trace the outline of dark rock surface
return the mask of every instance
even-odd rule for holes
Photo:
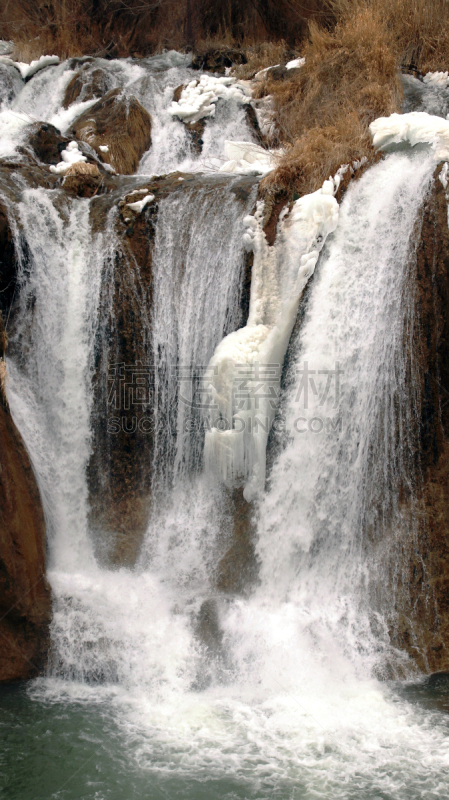
[[[45,552],[46,530],[39,492],[29,458],[19,433],[10,415],[4,387],[7,382],[4,358],[6,338],[0,316],[0,682],[28,679],[38,674],[44,665],[48,644],[48,631],[51,609],[50,590],[45,577]]]
[[[247,64],[246,55],[240,50],[233,48],[224,48],[216,49],[212,48],[202,53],[195,54],[192,59],[192,68],[198,70],[225,74],[225,69],[237,65]]]

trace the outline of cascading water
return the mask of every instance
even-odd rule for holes
[[[69,202],[58,211],[49,193],[42,189],[24,191],[18,208],[20,224],[25,232],[27,252],[22,254],[23,287],[20,298],[21,312],[17,335],[17,345],[21,342],[21,354],[11,366],[11,401],[18,424],[24,435],[38,475],[49,525],[50,559],[60,567],[80,568],[89,564],[92,558],[87,521],[87,494],[85,471],[90,442],[89,418],[91,401],[90,380],[90,355],[93,340],[100,279],[100,259],[89,256],[91,238],[88,201]],[[26,355],[29,347],[32,353],[31,358]],[[33,309],[30,325],[29,308]]]
[[[30,684],[24,706],[32,749],[40,740],[65,771],[63,781],[38,751],[40,786],[19,779],[8,787],[11,798],[182,798],[313,798],[420,800],[424,797],[444,797],[449,751],[445,719],[439,711],[411,705],[394,684],[382,684],[373,677],[386,666],[412,674],[412,665],[388,644],[384,604],[368,607],[374,563],[364,541],[365,530],[400,528],[398,494],[408,456],[406,431],[403,452],[392,447],[400,427],[409,425],[404,379],[411,370],[403,356],[410,312],[409,281],[414,252],[414,227],[435,166],[427,152],[391,154],[350,187],[341,205],[338,228],[327,241],[308,291],[303,320],[290,344],[287,380],[275,426],[282,440],[269,443],[274,459],[266,494],[254,504],[260,583],[247,587],[246,596],[217,592],[213,568],[229,546],[229,528],[239,526],[229,492],[203,465],[204,419],[193,401],[203,395],[201,377],[221,340],[246,322],[241,313],[245,217],[254,212],[257,178],[212,177],[183,185],[157,202],[150,308],[141,310],[142,351],[154,369],[154,441],[149,522],[135,568],[99,566],[94,555],[96,530],[90,529],[87,470],[94,433],[90,427],[101,423],[101,412],[94,408],[98,365],[107,362],[114,287],[124,263],[117,208],[110,206],[102,233],[92,229],[97,200],[69,199],[60,190],[26,189],[10,218],[21,260],[19,297],[13,313],[8,365],[10,406],[34,461],[49,526],[49,575],[53,592],[52,648],[47,676]],[[113,86],[130,86],[153,115],[153,149],[141,160],[140,173],[205,165],[192,154],[185,127],[167,112],[175,88],[192,76],[186,58],[168,54],[142,63],[101,62]],[[31,80],[13,102],[16,113],[24,112],[63,118],[61,99],[75,65],[53,66]],[[275,287],[276,312],[268,321],[283,332],[281,359],[293,322],[278,315],[298,302],[303,286],[288,281],[279,257],[266,272]],[[324,231],[317,230],[301,251],[306,280],[316,263]],[[251,140],[240,105],[232,103],[227,137]],[[203,157],[222,155],[213,132],[226,106],[218,107],[216,119],[207,123]],[[137,304],[148,296],[137,267],[127,282]],[[9,137],[12,117],[0,117],[0,125]],[[10,750],[21,747],[12,726]]]

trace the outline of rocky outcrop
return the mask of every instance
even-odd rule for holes
[[[6,370],[4,358],[6,338],[0,316],[0,641],[0,683],[29,678],[39,673],[44,663],[48,645],[48,629],[51,607],[50,591],[45,576],[45,523],[39,493],[29,458],[19,433],[10,415],[5,392]]]
[[[38,122],[29,127],[28,142],[37,159],[41,162],[47,165],[55,165],[61,161],[61,151],[65,149],[69,141],[66,137],[62,136],[59,130],[49,123]]]
[[[149,148],[151,144],[151,117],[135,97],[123,94],[120,89],[114,89],[109,92],[97,103],[90,108],[74,122],[71,131],[72,136],[90,145],[104,163],[109,164],[118,174],[131,174],[136,171],[141,157]]]
[[[412,352],[405,353],[410,365],[410,405],[412,416],[418,423],[409,440],[408,474],[404,478],[401,490],[399,523],[393,527],[386,541],[378,542],[375,548],[383,566],[381,573],[390,576],[385,586],[377,590],[377,594],[385,592],[384,606],[389,600],[391,606],[390,633],[392,643],[409,654],[420,670],[426,673],[449,669],[449,234],[446,197],[438,177],[441,167],[437,167],[431,191],[424,206],[417,230],[416,270],[410,290],[414,298],[412,315]]]
[[[77,162],[70,166],[63,179],[63,187],[69,193],[79,197],[92,197],[97,194],[102,184],[102,177],[97,165],[84,162]]]
[[[244,498],[242,489],[236,489],[230,492],[229,500],[232,510],[233,528],[230,533],[230,539],[225,553],[218,562],[215,572],[214,581],[216,588],[220,591],[227,594],[250,594],[258,580],[258,562],[255,550],[256,531],[253,519],[254,511],[253,504],[247,502]]]
[[[77,73],[73,77],[66,88],[62,106],[67,109],[72,103],[87,101],[96,98],[102,98],[109,91],[113,88],[112,80],[112,76],[102,69],[98,67],[93,69],[91,63],[85,63]]]

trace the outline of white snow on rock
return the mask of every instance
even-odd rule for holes
[[[254,80],[258,81],[265,80],[268,71],[272,69],[274,69],[281,66],[280,64],[277,64],[264,68],[255,74],[254,79]]]
[[[147,194],[142,200],[127,204],[127,208],[129,208],[139,214],[141,213],[148,203],[152,202],[155,198],[155,195],[151,194]]]
[[[215,116],[215,104],[219,98],[233,99],[242,105],[248,103],[248,95],[245,87],[236,83],[236,79],[228,76],[219,78],[203,74],[199,80],[194,79],[183,89],[178,102],[173,101],[169,112],[187,123],[194,123],[203,118]]]
[[[249,318],[246,326],[230,334],[218,345],[209,365],[211,407],[215,419],[220,419],[220,427],[213,427],[206,432],[205,451],[206,469],[214,472],[228,485],[243,484],[245,500],[250,501],[264,488],[265,478],[266,446],[279,398],[279,380],[284,359],[302,293],[315,268],[321,250],[328,236],[338,225],[339,207],[334,195],[339,182],[329,178],[320,190],[297,199],[289,214],[286,208],[280,216],[275,244],[269,247],[263,229],[264,202],[258,202],[255,214],[246,218],[247,231],[244,236],[245,246],[254,253]],[[239,397],[237,387],[243,387]]]
[[[252,142],[243,142],[225,141],[224,152],[227,162],[220,167],[220,171],[228,173],[245,173],[256,172],[265,174],[274,168],[274,158],[273,153]]]
[[[430,144],[434,151],[436,161],[444,161],[449,159],[449,121],[436,116],[429,115],[425,112],[411,112],[403,115],[395,113],[388,117],[379,118],[372,122],[369,129],[373,139],[373,144],[376,149],[384,149],[392,145],[407,142],[413,146],[422,143]]]
[[[109,146],[107,145],[100,145],[99,148],[100,151],[104,153],[108,153],[109,151]]]
[[[50,171],[55,174],[64,174],[72,164],[79,162],[86,162],[87,158],[80,152],[77,141],[71,141],[67,146],[67,148],[61,152],[61,157],[62,161],[55,166],[53,165],[50,166]]]
[[[40,70],[48,66],[60,63],[59,57],[54,55],[48,55],[42,56],[37,60],[34,60],[30,63],[13,61],[11,58],[5,57],[0,57],[3,62],[12,65],[18,69],[23,79],[25,80],[33,75]]]
[[[286,69],[288,70],[302,67],[305,63],[305,58],[298,58],[288,62],[286,65]]]
[[[446,71],[444,72],[429,72],[423,77],[423,81],[425,84],[432,85],[437,87],[444,88],[449,85],[449,79],[448,72]]]

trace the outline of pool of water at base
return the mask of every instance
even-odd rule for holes
[[[161,753],[160,735],[154,748],[153,761],[147,757],[152,743],[147,741],[146,756],[142,757],[141,731],[124,731],[111,694],[91,686],[85,697],[57,694],[52,698],[42,688],[48,682],[40,680],[0,687],[0,797],[10,800],[177,800],[269,800],[333,800],[336,796],[351,800],[397,800],[394,759],[390,764],[392,791],[384,790],[386,775],[378,775],[374,767],[372,775],[353,773],[351,778],[343,768],[340,787],[333,768],[327,785],[325,768],[317,784],[311,785],[309,772],[311,764],[309,755],[304,754],[304,780],[300,772],[287,778],[269,774],[268,765],[253,763],[253,773],[238,768],[240,754],[236,753],[236,770],[229,769],[227,775],[219,775],[213,763],[207,769],[207,754],[202,754],[197,774],[185,775],[178,771],[179,752],[171,753],[169,742],[165,753]],[[384,684],[383,690],[390,703],[411,706],[413,715],[424,716],[441,730],[446,727],[449,740],[449,678],[433,683]],[[442,768],[439,777],[435,772],[437,764],[429,762],[429,782],[427,786],[414,782],[413,768],[409,775],[409,787],[401,786],[400,796],[415,798],[445,798],[449,784],[449,769]],[[322,752],[324,762],[330,753]]]

